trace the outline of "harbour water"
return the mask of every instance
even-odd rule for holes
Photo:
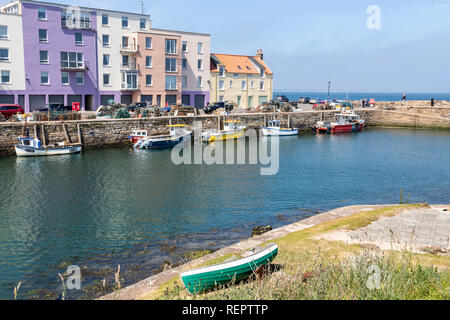
[[[362,100],[363,98],[368,99],[372,98],[376,101],[402,101],[402,92],[396,93],[386,93],[350,92],[349,93],[343,92],[330,92],[330,99],[334,99],[343,100],[347,99],[350,100]],[[328,95],[328,92],[288,92],[280,91],[278,92],[274,92],[274,98],[278,95],[284,95],[288,97],[291,101],[295,101],[302,97],[308,97],[312,99],[327,99]],[[406,92],[408,101],[419,100],[423,101],[423,100],[427,101],[433,98],[437,101],[450,101],[450,93],[410,93]]]
[[[0,299],[13,299],[13,287],[22,280],[19,298],[59,298],[62,289],[57,273],[64,273],[68,265],[79,265],[82,272],[82,290],[68,291],[68,298],[95,298],[102,290],[101,280],[107,279],[107,287],[111,287],[117,265],[121,264],[122,287],[154,274],[165,260],[180,261],[183,252],[194,249],[216,249],[249,237],[254,226],[263,225],[282,226],[332,208],[357,204],[399,203],[402,189],[405,202],[450,203],[450,131],[399,129],[368,129],[360,133],[337,135],[323,135],[305,134],[280,139],[280,170],[276,176],[260,176],[260,167],[249,165],[207,165],[177,166],[171,163],[171,150],[155,151],[135,151],[129,148],[122,148],[87,151],[78,155],[29,159],[12,157],[0,158]]]

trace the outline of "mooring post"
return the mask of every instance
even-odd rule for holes
[[[291,127],[290,122],[290,114],[288,114],[288,128],[290,128]]]
[[[46,145],[46,140],[45,127],[42,123],[41,127],[42,141],[44,148],[46,148],[47,144]]]
[[[34,128],[34,135],[35,139],[38,139],[37,130],[37,126],[35,123],[33,130]]]
[[[264,115],[264,122],[263,126],[266,127],[267,127],[267,117],[268,116]]]
[[[78,140],[81,145],[82,143],[82,141],[81,128],[79,123],[77,123],[77,128]]]
[[[221,118],[219,114],[217,117],[217,124],[219,132],[221,129],[221,123],[220,125],[221,119],[220,121]]]
[[[67,142],[70,144],[71,142],[70,136],[69,136],[67,128],[64,122],[62,125],[62,126],[65,137]]]

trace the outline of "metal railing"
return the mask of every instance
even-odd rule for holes
[[[138,90],[138,85],[137,83],[135,84],[124,82],[122,82],[121,85],[121,89],[123,90],[130,91],[134,91]]]
[[[61,18],[61,23],[63,28],[76,29],[84,29],[88,30],[92,29],[92,23],[90,20],[73,18],[72,19],[68,18]]]
[[[138,51],[138,45],[136,44],[129,44],[127,45],[121,44],[120,50],[123,52],[129,52],[134,53]]]

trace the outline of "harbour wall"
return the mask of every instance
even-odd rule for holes
[[[265,124],[267,120],[276,119],[282,121],[283,125],[288,125],[304,131],[310,130],[319,120],[330,121],[341,111],[331,110],[325,111],[308,111],[289,113],[268,113],[234,114],[226,117],[217,115],[174,117],[164,117],[133,119],[105,119],[41,122],[30,122],[27,126],[30,136],[36,135],[40,138],[45,134],[48,143],[66,141],[66,134],[70,137],[72,143],[81,141],[86,149],[123,146],[128,144],[128,137],[133,129],[147,129],[150,135],[168,134],[167,124],[186,124],[192,129],[195,121],[201,121],[203,130],[216,129],[223,126],[223,121],[227,119],[239,120],[250,128],[258,129]],[[383,110],[371,108],[369,109],[354,109],[356,113],[366,120],[368,126],[381,126],[427,128],[443,128],[450,129],[450,118],[443,117],[429,112],[420,113],[409,110]],[[23,123],[17,122],[0,122],[0,155],[9,155],[14,154],[14,145],[17,141],[17,137],[23,133]],[[446,108],[445,112],[450,113],[450,108]]]

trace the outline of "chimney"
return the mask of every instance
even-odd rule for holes
[[[262,49],[258,49],[260,50],[257,50],[257,52],[256,56],[260,58],[262,61],[263,59],[263,54]]]

